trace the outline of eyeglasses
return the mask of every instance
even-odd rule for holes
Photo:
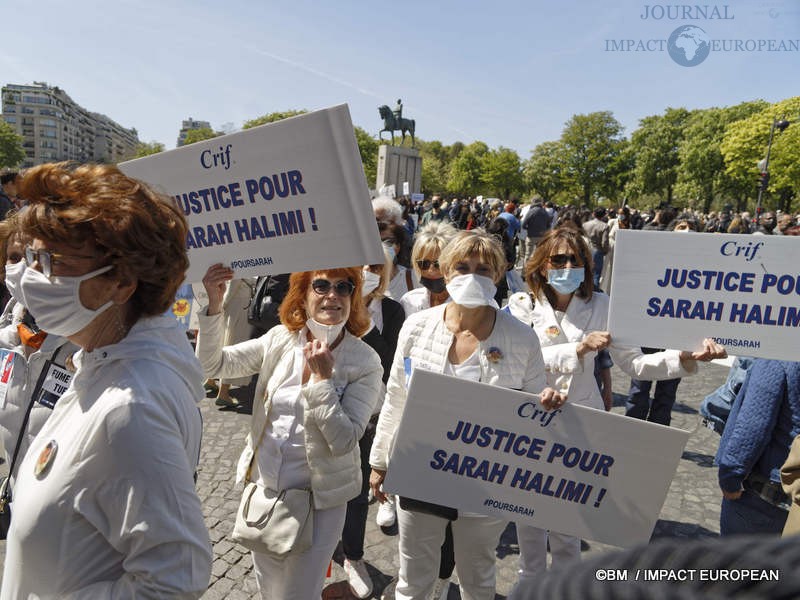
[[[579,257],[574,254],[557,254],[549,256],[549,260],[552,265],[558,268],[562,268],[569,262],[573,266],[582,266],[582,261],[579,261]]]
[[[41,268],[42,273],[49,278],[52,276],[52,270],[54,265],[64,258],[94,259],[98,255],[82,255],[62,254],[53,252],[43,249],[35,250],[29,245],[25,247],[25,254],[24,259],[27,267],[32,267],[34,263],[38,263]]]
[[[341,280],[334,284],[330,281],[326,279],[316,279],[312,281],[311,286],[316,293],[323,296],[328,294],[333,289],[336,295],[343,298],[352,296],[356,287],[350,280]]]
[[[439,261],[435,260],[431,261],[432,260],[423,259],[425,260],[417,260],[416,263],[417,267],[422,271],[426,271],[432,268],[439,270],[440,266]]]

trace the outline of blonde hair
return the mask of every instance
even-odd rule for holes
[[[442,251],[439,258],[441,272],[447,278],[457,263],[474,256],[490,266],[493,272],[493,281],[497,283],[505,273],[507,262],[504,250],[497,237],[489,234],[481,228],[459,232],[456,236]]]
[[[437,261],[443,250],[458,233],[457,229],[448,223],[440,222],[432,222],[420,229],[417,233],[412,251],[411,259],[413,268],[418,277],[422,276],[416,262],[426,256],[435,255]]]

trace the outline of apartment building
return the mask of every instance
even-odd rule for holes
[[[48,162],[67,160],[81,163],[88,162],[116,163],[133,157],[139,142],[136,129],[126,129],[105,115],[87,110],[74,102],[64,90],[43,82],[35,82],[31,85],[9,84],[2,87],[0,94],[2,101],[2,118],[22,136],[26,157],[21,167],[25,168]]]
[[[203,129],[211,129],[210,122],[195,120],[191,117],[182,121],[182,124],[177,141],[177,147],[183,146],[188,132],[192,130]]]

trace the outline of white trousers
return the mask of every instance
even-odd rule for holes
[[[311,600],[320,598],[325,579],[327,568],[340,537],[343,528],[346,512],[346,504],[329,509],[314,510],[314,523],[312,547],[305,552],[280,560],[264,554],[252,552],[255,575],[261,596],[265,600]]]
[[[441,546],[444,540],[447,520],[436,516],[404,510],[397,505],[397,514],[399,529],[400,568],[395,595],[396,600],[426,600],[433,589],[438,575]],[[452,522],[455,560],[462,600],[493,600],[495,596],[495,576],[496,548],[507,521],[483,516],[469,516],[459,515],[458,519]]]
[[[580,539],[576,537],[529,526],[517,525],[517,537],[520,550],[519,571],[519,581],[517,585],[525,585],[537,577],[545,574],[547,567],[547,547],[549,538],[551,558],[551,570],[560,569],[571,562],[580,560]]]

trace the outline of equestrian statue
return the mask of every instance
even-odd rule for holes
[[[387,105],[383,105],[378,108],[380,116],[383,119],[384,125],[383,129],[379,132],[379,139],[382,139],[382,133],[386,131],[390,132],[392,136],[392,146],[395,142],[394,137],[394,131],[401,131],[402,135],[401,145],[405,141],[406,131],[410,134],[412,142],[412,149],[415,145],[415,121],[412,119],[402,118],[402,101],[398,98],[396,108],[393,110]]]

